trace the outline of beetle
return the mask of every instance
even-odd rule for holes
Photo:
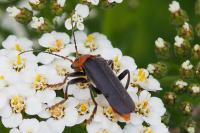
[[[94,98],[93,90],[94,90],[98,93],[102,93],[103,94],[114,111],[121,116],[126,120],[129,120],[130,116],[130,113],[134,112],[135,108],[135,105],[133,101],[127,92],[127,89],[130,83],[130,74],[129,70],[125,70],[117,77],[114,73],[112,69],[113,69],[113,64],[112,60],[106,60],[99,55],[81,55],[79,56],[76,44],[75,42],[76,55],[76,59],[74,61],[70,59],[67,57],[63,57],[59,55],[57,55],[53,53],[45,52],[62,58],[66,59],[72,63],[70,67],[76,71],[72,73],[67,74],[63,82],[62,83],[54,84],[47,84],[48,87],[52,88],[56,88],[64,85],[67,83],[65,91],[64,96],[65,99],[51,107],[52,108],[56,106],[65,102],[68,98],[68,89],[69,85],[80,83],[86,83],[91,82],[90,87],[90,94],[95,106],[91,116],[89,120],[88,119],[89,123],[93,118],[97,110],[97,103]],[[128,79],[126,84],[125,88],[120,81],[121,80],[126,77],[128,75]],[[70,80],[67,82],[68,77],[74,77],[74,78]]]

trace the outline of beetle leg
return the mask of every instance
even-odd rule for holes
[[[94,90],[96,90],[94,91],[98,94],[101,94],[101,92],[98,88],[94,87],[91,83],[90,86],[90,88]]]
[[[112,70],[114,69],[114,65],[113,60],[108,60],[107,62],[109,66],[110,66]]]
[[[50,109],[62,104],[63,104],[67,101],[68,97],[68,92],[67,94],[69,85],[79,83],[84,83],[88,82],[88,80],[84,78],[76,78],[71,80],[70,80],[67,84],[64,95],[64,99],[58,103],[57,103],[49,108]]]
[[[90,90],[90,94],[93,102],[95,106],[89,119],[85,121],[89,124],[90,123],[91,123],[97,111],[98,104],[97,103],[95,100],[94,95],[91,89]]]
[[[74,73],[67,74],[64,79],[63,82],[54,84],[47,84],[48,89],[49,88],[53,88],[55,91],[56,89],[55,88],[59,88],[59,89],[64,86],[66,82],[68,77],[72,77],[85,76],[85,73],[83,72],[72,72]]]
[[[123,71],[118,77],[119,80],[122,80],[127,74],[128,76],[127,82],[125,88],[127,90],[129,86],[130,82],[130,71],[127,69]]]
[[[83,78],[76,78],[71,80],[67,83],[67,84],[64,95],[64,98],[67,99],[68,97],[68,89],[69,85],[73,84],[82,83],[86,83],[89,81],[87,79]]]

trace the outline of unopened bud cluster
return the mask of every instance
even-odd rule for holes
[[[153,75],[160,75],[156,76],[163,84],[165,89],[165,93],[160,95],[167,104],[169,109],[169,113],[171,116],[169,122],[170,124],[174,124],[172,118],[175,117],[174,112],[180,112],[182,115],[180,119],[176,121],[176,126],[181,129],[180,132],[185,131],[188,133],[197,133],[196,123],[193,119],[192,114],[193,110],[199,104],[200,98],[200,79],[200,46],[195,37],[200,35],[200,23],[196,28],[196,32],[194,31],[192,26],[189,22],[189,18],[186,12],[181,7],[178,1],[172,1],[169,5],[169,9],[171,16],[171,20],[172,24],[176,27],[177,33],[174,38],[174,42],[170,43],[166,40],[165,40],[160,37],[155,41],[155,51],[158,59],[158,63],[153,63],[148,65],[147,70]],[[196,5],[196,13],[200,15],[200,0],[197,0]],[[163,65],[160,64],[161,61]]]

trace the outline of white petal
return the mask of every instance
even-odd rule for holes
[[[53,132],[46,122],[42,121],[41,123],[40,121],[40,128],[37,133],[56,133],[54,132]]]
[[[37,97],[29,97],[26,102],[26,108],[25,112],[30,115],[35,115],[42,111],[42,105],[40,101]]]
[[[22,120],[22,114],[20,113],[16,114],[13,114],[9,117],[6,118],[2,117],[2,122],[5,127],[10,128],[15,128],[19,126],[21,124]]]
[[[87,5],[81,4],[77,4],[75,8],[76,13],[80,15],[80,16],[84,18],[88,16],[89,14],[89,7]]]
[[[20,124],[19,128],[21,132],[22,133],[32,132],[33,133],[37,133],[38,129],[39,131],[40,125],[38,120],[34,118],[35,119],[25,119],[23,120],[21,126]]]
[[[47,103],[49,101],[53,100],[56,96],[56,95],[55,91],[47,89],[43,91],[37,91],[36,96],[39,100],[40,99],[41,102],[43,103]]]
[[[78,113],[76,109],[71,107],[66,109],[65,110],[65,119],[66,117],[65,124],[66,126],[70,127],[75,125],[77,121],[78,115]]]
[[[11,129],[9,133],[20,133],[19,129],[15,128]]]
[[[64,131],[65,125],[65,124],[63,120],[55,120],[52,118],[48,119],[47,122],[48,126],[52,129],[51,130],[57,133],[62,133]]]
[[[43,64],[47,64],[51,63],[54,59],[54,56],[47,53],[39,53],[37,57],[38,61]]]
[[[65,23],[65,28],[69,30],[73,29],[72,28],[72,26],[71,22],[72,24],[71,20],[72,22],[71,18],[70,18],[66,20]]]

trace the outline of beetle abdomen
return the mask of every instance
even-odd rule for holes
[[[113,72],[111,68],[109,67],[107,63],[104,59],[100,57],[95,57],[97,58],[92,58],[87,60],[84,65],[83,67],[89,79],[95,84],[99,91],[101,91],[104,96],[105,96],[109,103],[114,109],[116,111],[120,114],[127,114],[133,112],[135,108],[134,104],[131,98],[123,86],[120,81]]]

